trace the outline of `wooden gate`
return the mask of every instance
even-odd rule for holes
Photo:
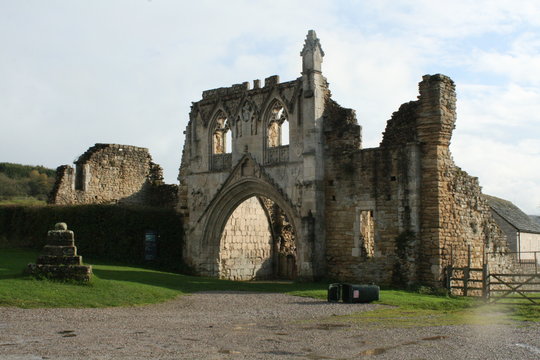
[[[526,299],[530,305],[540,305],[540,291],[540,274],[518,274],[504,273],[494,274],[488,274],[487,290],[485,298],[491,303],[512,304],[521,303],[520,301]]]
[[[540,267],[538,264],[538,254],[534,254],[534,264],[530,264],[526,263],[527,267],[523,267],[523,261],[517,261],[514,271],[504,272],[490,273],[488,264],[485,263],[482,268],[471,268],[469,259],[469,266],[461,267],[448,266],[446,270],[446,286],[450,295],[481,297],[490,303],[509,304],[517,304],[540,305]]]

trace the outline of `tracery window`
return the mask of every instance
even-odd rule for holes
[[[276,101],[273,105],[271,109],[270,116],[268,123],[267,136],[268,141],[267,143],[268,147],[274,147],[288,145],[289,143],[289,126],[286,112],[284,106],[280,102]]]
[[[210,170],[215,171],[219,171],[230,170],[232,163],[232,132],[229,120],[223,111],[219,111],[215,117],[213,124],[213,129],[210,140],[211,144],[211,155],[209,160]]]
[[[220,154],[231,153],[231,141],[232,139],[230,126],[227,117],[221,111],[217,117],[215,123],[213,135],[212,140],[212,153],[215,155]]]

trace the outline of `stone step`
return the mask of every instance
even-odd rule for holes
[[[37,259],[37,264],[40,265],[82,265],[82,256],[56,256],[44,255],[40,255]]]
[[[86,282],[90,280],[92,273],[92,266],[88,265],[57,265],[35,264],[29,264],[27,268],[27,272],[35,276],[41,276],[52,279],[56,279],[60,280],[71,279],[78,281],[82,281]]]
[[[42,255],[57,256],[76,256],[77,254],[77,248],[74,246],[65,246],[45,245],[42,251]]]
[[[48,240],[60,239],[67,240],[74,240],[74,232],[70,230],[51,230],[47,232],[47,236]]]
[[[51,245],[64,246],[74,246],[74,235],[73,231],[67,230],[52,230],[47,232],[47,244]]]

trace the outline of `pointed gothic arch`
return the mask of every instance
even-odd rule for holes
[[[277,163],[289,161],[289,114],[284,102],[275,97],[272,101],[270,101],[265,113],[263,125],[264,131],[264,141],[265,163]]]
[[[230,119],[222,109],[218,109],[214,114],[211,121],[210,121],[208,134],[209,154],[210,159],[209,163],[211,171],[220,171],[230,169],[232,164],[232,159],[231,155],[232,151],[232,131],[233,131]]]
[[[298,213],[289,202],[275,186],[258,177],[244,177],[220,190],[214,198],[210,207],[203,227],[204,231],[202,239],[202,248],[206,249],[207,261],[207,268],[211,274],[220,275],[222,271],[220,261],[220,256],[222,249],[221,243],[223,240],[222,235],[226,225],[233,212],[243,204],[247,200],[254,197],[258,199],[264,198],[268,199],[280,209],[284,215],[295,236],[295,251],[294,268],[291,274],[298,274],[297,264],[302,262],[295,258],[306,252],[308,245],[303,243],[299,237],[298,226],[301,221]],[[280,238],[275,238],[274,241],[279,242]]]

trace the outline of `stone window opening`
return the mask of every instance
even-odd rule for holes
[[[366,257],[370,258],[374,256],[375,250],[375,223],[373,214],[373,210],[360,211],[360,234],[362,245],[362,249]]]
[[[75,173],[75,190],[79,190],[84,191],[85,189],[85,177],[84,168],[82,164],[76,164]]]
[[[223,154],[232,152],[232,136],[230,127],[228,119],[224,114],[221,114],[217,117],[214,129],[212,140],[212,153],[215,155],[219,154]]]
[[[352,256],[356,257],[361,256],[367,258],[371,258],[375,256],[375,227],[374,210],[367,210],[356,208],[354,226],[354,246],[352,250]]]
[[[275,147],[289,145],[289,124],[284,106],[276,101],[271,110],[270,117],[268,124],[268,133],[267,131],[268,144],[267,142],[268,147]]]

